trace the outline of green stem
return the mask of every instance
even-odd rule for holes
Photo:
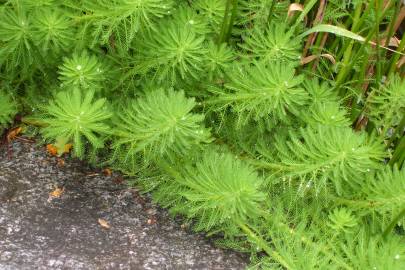
[[[377,27],[373,27],[370,31],[365,40],[361,45],[355,56],[350,58],[351,59],[349,64],[344,66],[343,67],[340,71],[337,78],[336,82],[335,89],[339,89],[343,82],[347,81],[348,78],[347,78],[354,66],[357,60],[362,54],[366,46],[368,46],[371,39],[374,35]],[[379,25],[387,10],[385,10],[378,19],[377,24]],[[380,0],[375,0],[378,1]]]
[[[277,0],[273,0],[270,6],[269,12],[267,20],[267,24],[269,25],[271,24],[272,16],[274,11],[275,5]]]
[[[42,122],[39,120],[31,118],[22,118],[21,121],[23,123],[29,125],[40,127],[45,127],[48,125],[43,122]]]
[[[342,62],[343,67],[341,71],[339,73],[337,77],[337,81],[342,80],[341,77],[345,76],[347,72],[346,71],[345,69],[350,65],[350,61],[352,56],[352,51],[354,43],[354,41],[350,41],[349,43],[345,45],[343,51],[344,51],[343,58],[343,64]],[[352,32],[356,33],[360,27],[362,23],[361,19],[367,15],[368,14],[364,14],[361,18],[362,4],[358,4],[355,9],[353,21],[351,29]],[[366,8],[366,13],[370,8],[371,4]]]
[[[379,88],[381,83],[382,75],[381,68],[382,70],[380,55],[380,46],[379,23],[378,23],[380,20],[380,11],[382,7],[381,0],[377,0],[376,2],[375,0],[375,5],[376,23],[375,27],[376,37],[376,44],[377,42],[376,49],[376,86],[378,90]]]
[[[343,60],[343,65],[345,65],[349,63],[350,57],[351,54],[354,41],[350,41],[350,42],[345,44],[342,49],[337,56],[337,59],[340,59],[342,57],[342,53],[343,53],[343,57],[344,61]],[[360,20],[361,22],[361,18],[362,4],[358,4],[355,9],[351,29],[352,32],[357,32],[361,25]],[[365,12],[368,12],[366,11],[370,8],[367,8]],[[367,15],[363,15],[363,17],[365,16]],[[340,39],[335,39],[338,40]]]
[[[405,217],[405,207],[393,220],[384,231],[383,233],[383,237],[386,238],[388,235],[394,228],[398,222],[401,218]]]
[[[231,9],[231,4],[233,0],[227,0],[224,16],[221,28],[220,33],[218,37],[218,44],[222,44],[224,42],[227,29],[227,24],[229,15],[230,7]]]
[[[336,38],[335,38],[333,42],[332,43],[332,44],[329,49],[330,52],[334,52],[338,45],[339,45],[340,39]],[[349,26],[352,22],[352,18],[350,17],[349,16],[345,22],[342,27],[346,29],[348,29]]]
[[[235,20],[237,15],[238,7],[238,0],[233,0],[232,3],[232,12],[230,20],[228,25],[226,34],[224,42],[228,42],[231,36],[232,30],[234,23]]]
[[[287,269],[292,269],[292,268],[284,259],[279,253],[273,250],[269,247],[264,239],[258,236],[245,224],[239,221],[240,222],[237,222],[239,226],[242,230],[247,236],[249,238],[255,243],[271,257],[275,259],[276,260]]]

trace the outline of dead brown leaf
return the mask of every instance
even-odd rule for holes
[[[63,139],[57,139],[55,143],[56,144],[49,144],[46,146],[48,153],[52,156],[57,156],[59,157],[66,153],[67,154],[70,152],[73,147],[73,144],[69,143],[65,143],[65,140]]]
[[[336,64],[336,61],[334,57],[330,54],[322,54],[318,55],[312,55],[302,58],[301,59],[301,65],[304,65],[309,63],[316,59],[320,58],[321,57],[327,58],[332,64]]]
[[[7,142],[11,142],[13,140],[21,133],[22,129],[21,127],[17,127],[12,129],[7,133],[6,140],[7,138]]]
[[[102,228],[109,229],[111,228],[110,224],[105,220],[101,218],[100,219],[99,217],[98,222]]]
[[[57,156],[57,149],[54,145],[50,144],[49,143],[46,147],[48,153],[52,156]]]
[[[298,3],[294,3],[290,5],[288,9],[288,17],[291,17],[294,13],[298,11],[302,12],[304,9],[303,5]]]
[[[56,189],[49,193],[49,195],[51,199],[56,198],[60,198],[64,192],[65,189],[63,188],[65,187],[61,188],[57,187]]]
[[[58,158],[57,161],[57,165],[60,167],[64,167],[65,163],[65,162],[62,158]]]
[[[152,217],[148,219],[147,222],[148,225],[152,225],[157,223],[157,221],[156,217]]]
[[[112,174],[112,170],[108,168],[106,168],[103,170],[103,174],[106,176],[111,176]]]

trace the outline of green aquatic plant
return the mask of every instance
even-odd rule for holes
[[[68,90],[57,93],[54,100],[51,100],[48,105],[43,108],[44,112],[38,120],[45,125],[41,131],[45,139],[56,141],[58,139],[62,138],[68,143],[73,143],[73,154],[80,158],[84,158],[87,142],[91,148],[97,149],[104,147],[104,143],[107,136],[111,134],[110,124],[107,121],[113,116],[106,105],[106,100],[102,99],[94,100],[94,90],[89,90],[84,93],[78,88],[73,88]]]
[[[268,64],[264,62],[254,62],[253,65],[239,65],[233,68],[228,74],[229,80],[222,89],[218,87],[210,89],[215,96],[212,101],[215,110],[230,108],[237,114],[242,123],[246,122],[250,119],[258,120],[262,118],[269,118],[275,121],[288,121],[289,115],[298,113],[301,107],[307,103],[308,95],[301,86],[303,80],[303,76],[295,76],[295,70],[293,65],[280,62],[273,62]]]
[[[108,167],[124,174],[129,184],[151,194],[154,201],[195,230],[213,237],[218,245],[246,253],[251,260],[250,269],[404,269],[405,187],[404,182],[405,146],[404,57],[405,40],[401,32],[403,1],[376,1],[200,0],[187,1],[157,0],[0,0],[0,128],[6,141],[5,129],[13,126],[21,128],[22,136],[37,134],[47,143],[52,144],[67,158],[66,148],[73,147],[72,155],[99,167]]]
[[[95,55],[90,55],[84,50],[81,54],[74,53],[70,58],[65,57],[62,64],[59,69],[59,79],[62,83],[64,87],[71,87],[69,86],[78,87],[84,89],[99,89],[103,87],[106,82],[107,76],[107,70],[109,67],[104,66]]]
[[[180,91],[158,89],[147,93],[144,96],[132,101],[126,106],[122,108],[119,114],[119,118],[116,122],[114,134],[115,139],[112,147],[114,150],[114,157],[123,168],[133,169],[139,159],[139,155],[143,154],[146,159],[161,157],[172,154],[185,155],[193,146],[210,142],[210,131],[202,125],[204,119],[204,115],[191,113],[196,104],[193,99],[185,97],[184,93]]]
[[[5,92],[0,90],[0,132],[2,132],[5,127],[12,123],[14,117],[17,113],[17,105],[15,101],[10,95]]]

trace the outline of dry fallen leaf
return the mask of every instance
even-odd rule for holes
[[[63,188],[59,188],[59,187],[49,193],[50,198],[60,198],[64,192],[64,186]]]
[[[112,170],[108,168],[107,168],[103,170],[103,174],[106,176],[111,176],[112,174]]]
[[[57,156],[59,157],[66,153],[69,153],[71,150],[73,146],[72,144],[65,144],[61,146],[57,145],[49,144],[47,146],[47,150],[50,155],[53,156]]]
[[[69,143],[68,144],[68,139],[61,137],[57,137],[55,143],[53,144],[49,144],[46,146],[48,153],[52,156],[56,156],[61,157],[62,155],[66,153],[66,154],[70,152],[73,147],[73,144]]]
[[[57,154],[57,148],[53,145],[52,144],[48,144],[46,147],[48,153],[52,156],[56,156]]]
[[[57,165],[60,167],[64,167],[65,163],[65,162],[62,158],[58,158],[57,161]]]
[[[154,217],[152,217],[148,219],[147,222],[148,225],[152,225],[157,223],[157,219]]]
[[[13,140],[21,133],[22,129],[21,127],[16,127],[18,128],[14,128],[10,130],[7,134],[7,142],[11,142]]]
[[[309,63],[316,59],[320,58],[321,57],[327,58],[332,64],[336,64],[336,61],[334,57],[330,54],[322,54],[318,55],[312,55],[302,58],[301,59],[301,65],[304,65]]]
[[[288,9],[288,14],[286,15],[290,18],[294,13],[298,11],[302,12],[304,9],[303,5],[302,5],[298,3],[294,3],[290,5]]]
[[[106,220],[100,218],[99,217],[98,222],[100,225],[102,227],[106,229],[110,229],[110,225],[109,224]]]

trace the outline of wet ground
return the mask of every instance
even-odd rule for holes
[[[127,188],[121,177],[114,173],[108,176],[100,172],[91,169],[76,161],[66,161],[63,166],[56,158],[48,156],[43,148],[31,143],[15,140],[9,149],[0,145],[0,269],[160,269],[244,269],[246,265],[246,258],[239,254],[219,249],[215,247],[200,235],[193,234],[171,219],[166,212],[152,205],[148,199],[141,197],[136,189]]]

